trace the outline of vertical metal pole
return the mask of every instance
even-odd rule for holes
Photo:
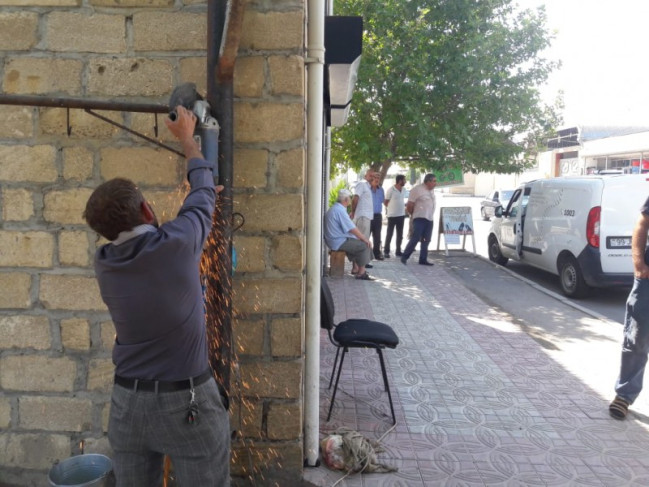
[[[209,260],[210,272],[206,273],[208,277],[207,325],[212,366],[225,389],[229,391],[232,356],[232,187],[233,135],[232,79],[223,81],[217,75],[219,58],[226,25],[228,2],[224,0],[209,0],[208,5],[207,87],[207,99],[221,127],[219,143],[219,183],[225,187],[220,194],[213,220],[214,225],[205,252]]]

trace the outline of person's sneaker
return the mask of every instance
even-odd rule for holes
[[[367,264],[366,263],[365,268],[371,268],[369,269],[373,268],[373,265],[369,264]]]
[[[419,265],[429,266],[433,266],[435,264],[427,261],[423,261],[425,262],[419,262]]]
[[[385,254],[384,252],[384,258],[390,258],[390,254],[386,252]]]
[[[616,419],[621,420],[625,419],[628,413],[628,410],[630,403],[626,400],[616,395],[616,398],[610,403],[609,408],[609,412],[610,416]]]
[[[401,251],[396,251],[395,254],[397,257],[401,257],[403,255]]]
[[[407,258],[406,258],[403,256],[400,257],[400,262],[405,265],[407,265]]]

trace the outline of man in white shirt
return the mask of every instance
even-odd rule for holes
[[[396,230],[396,238],[395,245],[396,249],[395,256],[402,257],[401,246],[403,235],[403,231],[405,216],[404,187],[406,183],[406,179],[404,175],[397,175],[395,185],[391,187],[386,191],[384,203],[387,209],[387,215],[388,221],[386,237],[384,244],[384,258],[390,258],[390,245],[395,228]]]
[[[354,195],[351,204],[351,211],[350,216],[353,222],[364,237],[369,239],[371,230],[371,224],[373,217],[373,200],[372,196],[371,183],[374,176],[374,171],[370,169],[366,171],[363,181],[359,181],[354,188]],[[365,268],[372,268],[372,264],[367,264]]]
[[[365,172],[364,179],[357,183],[354,190],[354,194],[351,205],[351,218],[356,226],[366,238],[369,238],[371,221],[373,217],[373,204],[371,188],[371,183],[375,172],[370,169]]]
[[[416,247],[417,243],[421,242],[419,260],[420,265],[432,266],[433,264],[427,260],[428,247],[432,236],[434,213],[435,209],[435,198],[434,189],[436,185],[436,179],[435,175],[431,173],[426,175],[422,184],[417,185],[411,190],[406,207],[406,212],[412,215],[413,229],[412,235],[400,259],[403,264],[406,264],[408,259]]]

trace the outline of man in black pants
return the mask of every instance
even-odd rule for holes
[[[402,256],[401,248],[405,216],[404,187],[406,183],[406,179],[404,175],[397,175],[394,186],[390,187],[386,192],[384,203],[387,209],[387,214],[388,220],[386,238],[384,244],[384,258],[390,258],[390,246],[394,230],[396,229],[396,237],[395,246],[396,250],[395,255],[399,257]]]
[[[375,259],[380,260],[384,260],[381,250],[382,213],[383,202],[385,198],[384,190],[380,185],[380,172],[375,172],[372,179],[371,186],[373,205],[373,218],[371,222],[370,231],[373,243],[373,254]]]

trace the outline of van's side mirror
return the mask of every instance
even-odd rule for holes
[[[500,218],[503,216],[503,207],[499,205],[495,208],[494,213],[495,217]]]

